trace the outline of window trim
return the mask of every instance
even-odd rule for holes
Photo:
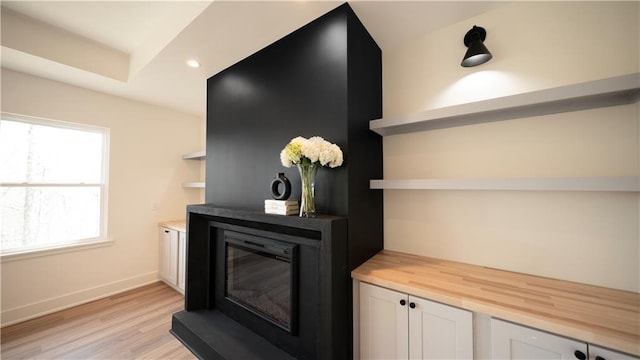
[[[72,130],[97,133],[102,135],[103,139],[101,179],[101,183],[0,183],[0,187],[100,187],[101,198],[100,203],[100,222],[99,235],[95,237],[27,248],[18,248],[10,250],[0,250],[0,262],[11,261],[54,254],[82,249],[100,247],[113,244],[113,240],[108,238],[108,209],[110,134],[110,128],[97,126],[50,119],[5,112],[0,112],[0,118],[4,120],[20,122]]]
[[[115,240],[110,238],[102,239],[95,238],[93,241],[87,240],[82,242],[62,243],[56,245],[52,245],[48,247],[40,247],[36,249],[23,250],[6,253],[0,255],[0,264],[9,262],[41,257],[90,249],[112,246],[115,242]]]

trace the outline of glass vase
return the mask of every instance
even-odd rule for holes
[[[316,212],[314,196],[314,187],[315,177],[319,166],[318,162],[313,163],[304,161],[296,165],[300,174],[301,182],[301,195],[300,210],[299,217],[316,217]]]

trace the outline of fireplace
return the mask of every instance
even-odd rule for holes
[[[187,276],[185,296],[185,311],[174,314],[171,332],[201,359],[349,359],[351,355],[351,288],[348,260],[347,221],[344,217],[322,216],[313,219],[265,214],[260,211],[256,211],[217,207],[213,205],[189,205],[187,217]]]
[[[309,236],[314,237],[318,234],[297,234],[287,227],[265,228],[267,224],[247,224],[221,219],[212,219],[206,224],[209,228],[208,242],[212,247],[211,260],[208,268],[210,281],[209,286],[213,293],[213,308],[279,348],[299,358],[311,358],[317,347],[315,341],[319,332],[316,325],[320,318],[318,304],[320,293],[315,284],[321,281],[318,270],[320,257],[317,239],[311,244]]]
[[[296,334],[297,306],[297,245],[294,244],[232,231],[225,231],[224,238],[225,249],[224,253],[225,275],[225,282],[218,285],[224,288],[224,301],[240,307],[292,334]]]

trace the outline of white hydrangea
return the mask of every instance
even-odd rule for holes
[[[343,155],[341,150],[338,146],[327,141],[321,137],[315,136],[308,139],[299,136],[291,140],[281,152],[280,157],[282,165],[286,167],[290,167],[301,162],[304,157],[312,163],[318,162],[323,166],[329,166],[333,168],[343,165]]]
[[[334,168],[342,165],[343,161],[343,154],[341,150],[337,145],[333,144],[329,147],[330,153],[331,151],[331,156],[328,162],[329,166],[332,168]]]
[[[302,152],[303,156],[307,157],[312,163],[318,162],[322,151],[325,146],[326,141],[321,137],[315,136],[308,139],[302,146]]]
[[[280,154],[280,159],[283,166],[288,168],[292,166],[293,164],[293,162],[290,157],[288,153],[286,148],[282,150]]]
[[[290,167],[294,164],[299,163],[303,155],[302,149],[303,145],[307,142],[307,139],[299,136],[291,140],[287,146],[281,151],[280,156],[281,161],[282,165],[286,167]]]

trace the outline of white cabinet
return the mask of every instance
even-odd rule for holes
[[[640,360],[640,358],[634,357],[633,356],[614,351],[593,345],[589,344],[588,346],[589,354],[589,360]]]
[[[587,346],[585,343],[566,338],[519,325],[496,319],[492,319],[491,324],[492,358],[497,359],[580,359],[582,353],[582,360],[586,360]]]
[[[408,359],[409,343],[408,329],[409,330],[407,309],[408,295],[360,282],[360,358],[365,359]],[[405,305],[401,305],[401,301],[405,301]]]
[[[411,359],[473,359],[473,319],[472,312],[454,307],[412,296],[409,296],[409,346]]]
[[[166,283],[184,294],[185,272],[185,261],[186,239],[185,233],[177,230],[164,227],[160,227],[160,253],[159,276]]]
[[[178,278],[177,285],[183,294],[185,290],[186,268],[186,232],[179,232],[178,235]]]
[[[365,359],[473,359],[473,325],[471,312],[365,283],[360,283],[360,358]]]
[[[177,261],[178,257],[178,231],[166,228],[160,228],[160,267],[159,274],[162,279],[166,282],[173,285],[177,284],[177,272],[178,265]]]
[[[601,360],[639,360],[634,357],[568,338],[496,319],[491,319],[491,325],[492,359],[558,359]]]

